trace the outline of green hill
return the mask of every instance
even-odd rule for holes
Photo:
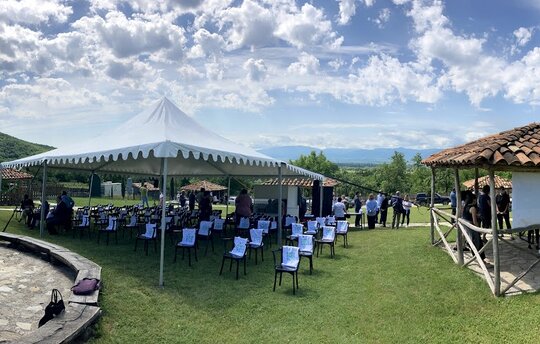
[[[50,150],[54,149],[54,147],[33,143],[25,141],[3,133],[0,133],[0,162],[13,160],[36,154],[44,152]]]

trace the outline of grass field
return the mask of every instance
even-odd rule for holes
[[[540,316],[540,297],[536,294],[497,299],[492,296],[485,282],[466,269],[458,268],[445,253],[428,245],[428,228],[410,228],[400,230],[354,231],[350,233],[350,248],[336,246],[336,259],[330,259],[327,248],[322,256],[314,260],[315,271],[312,276],[303,261],[299,278],[300,290],[293,297],[290,276],[284,276],[283,285],[272,293],[273,268],[270,250],[265,250],[265,261],[256,266],[253,261],[248,261],[248,274],[235,281],[234,272],[218,275],[221,259],[221,245],[216,245],[217,251],[202,257],[191,268],[182,259],[173,265],[173,246],[167,241],[165,263],[165,288],[157,288],[159,256],[151,250],[148,257],[140,250],[133,252],[134,239],[121,238],[119,244],[97,245],[95,240],[72,238],[66,235],[43,239],[62,245],[91,259],[102,266],[104,287],[100,303],[104,311],[94,343],[276,343],[280,342],[307,343],[486,343],[503,342],[538,343],[540,339],[536,324]],[[34,236],[38,231],[28,231],[15,222],[7,231]],[[1,229],[10,212],[2,211],[0,215]]]

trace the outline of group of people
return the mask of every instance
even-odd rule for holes
[[[490,186],[485,184],[478,198],[474,192],[470,191],[463,192],[463,207],[462,218],[475,226],[483,228],[491,228],[492,224],[491,200],[490,193]],[[499,229],[503,229],[503,219],[507,229],[511,228],[509,215],[510,211],[510,197],[505,189],[501,188],[495,199],[496,205],[497,217]],[[479,232],[473,230],[469,231],[473,243],[477,251],[481,249],[485,240],[485,234],[482,236]],[[481,258],[489,265],[485,260],[485,252],[480,252]],[[452,204],[454,214],[455,204]],[[511,239],[514,239],[511,234]]]
[[[408,226],[410,222],[410,211],[414,204],[410,199],[408,194],[405,194],[403,198],[398,190],[393,196],[386,195],[381,189],[376,197],[373,193],[369,194],[366,206],[368,225],[368,229],[374,229],[376,223],[380,223],[382,227],[386,227],[388,211],[389,207],[393,208],[392,227],[397,229],[401,226]]]
[[[48,201],[43,204],[47,231],[52,235],[57,234],[56,226],[61,225],[67,228],[71,226],[71,221],[74,204],[75,204],[72,198],[68,195],[66,191],[63,191],[61,195],[57,196],[57,206],[51,211]],[[35,228],[36,223],[41,219],[41,209],[36,209],[33,201],[28,194],[25,194],[21,203],[21,210],[22,212],[21,221],[25,221],[25,224],[31,229]]]

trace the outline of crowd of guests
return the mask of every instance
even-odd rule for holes
[[[52,235],[58,234],[56,227],[59,226],[64,226],[67,230],[71,226],[71,222],[73,210],[75,204],[72,198],[68,195],[66,191],[63,191],[61,195],[57,196],[56,202],[58,203],[56,205],[52,210],[47,200],[43,203],[47,231]],[[22,214],[20,221],[24,221],[28,228],[34,229],[36,225],[41,219],[41,208],[36,208],[34,201],[30,198],[28,194],[25,194],[20,206]]]

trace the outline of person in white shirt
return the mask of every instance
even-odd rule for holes
[[[410,219],[410,213],[411,209],[414,204],[415,203],[410,202],[408,193],[404,196],[403,205],[402,203],[403,209],[404,211],[401,225],[403,226],[406,218],[406,227],[410,226],[409,225]]]
[[[336,220],[345,220],[346,208],[345,204],[342,201],[341,197],[339,197],[336,203],[334,203],[332,210]]]
[[[375,219],[375,223],[378,223],[379,221],[379,216],[380,210],[382,203],[385,198],[385,196],[382,190],[380,190],[378,194],[376,199],[377,205],[377,214]]]

